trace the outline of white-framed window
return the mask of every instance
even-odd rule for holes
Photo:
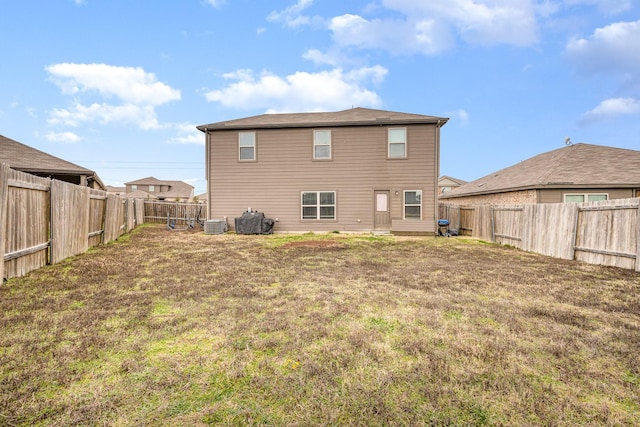
[[[404,190],[404,219],[413,219],[420,220],[421,218],[422,202],[421,204],[422,196],[422,190]]]
[[[239,132],[238,145],[239,143],[239,161],[256,161],[256,137],[255,132]]]
[[[131,185],[131,191],[133,192],[137,191],[137,185]]]
[[[568,193],[564,195],[564,203],[571,203],[592,202],[597,201],[608,200],[608,193]]]
[[[388,128],[388,158],[407,158],[407,152],[406,128]]]
[[[314,130],[314,160],[330,160],[332,155],[331,138],[331,130]]]
[[[335,191],[316,191],[308,192],[306,191],[301,193],[301,214],[303,220],[336,220],[336,195]]]
[[[152,192],[156,191],[155,190],[155,186],[153,185],[149,185],[149,190],[147,191]]]

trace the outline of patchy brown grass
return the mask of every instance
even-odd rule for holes
[[[200,232],[170,232],[161,227],[141,227],[125,239],[6,283],[0,289],[0,425],[381,425],[639,425],[640,421],[640,275],[632,271],[569,262],[459,238],[445,239],[328,235],[274,236],[205,235]]]

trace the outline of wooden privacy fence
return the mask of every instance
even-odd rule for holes
[[[75,185],[61,181],[38,177],[10,169],[5,163],[0,163],[0,255],[4,261],[0,263],[0,278],[17,277],[50,263],[56,263],[66,258],[86,251],[89,247],[114,240],[144,221],[142,204],[103,191]]]
[[[206,206],[202,204],[158,201],[152,200],[144,200],[144,222],[166,223],[169,217],[177,225],[182,225],[191,224],[197,221],[204,221],[206,213]]]
[[[460,234],[469,235],[494,242],[511,245],[521,249],[559,258],[577,260],[589,263],[615,266],[640,271],[640,198],[582,203],[535,204],[490,206],[485,205],[469,206],[439,205],[440,218],[450,220],[450,228],[460,229]]]

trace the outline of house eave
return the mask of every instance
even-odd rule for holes
[[[525,186],[496,189],[489,189],[470,192],[466,192],[458,194],[447,193],[439,196],[439,199],[452,199],[466,197],[505,193],[532,190],[574,189],[575,190],[588,188],[589,189],[604,189],[627,188],[640,188],[640,183],[619,183],[597,184],[565,182],[549,182],[551,183],[544,184]]]
[[[226,123],[201,125],[195,127],[202,132],[232,130],[251,130],[274,129],[309,128],[332,127],[376,126],[395,125],[430,124],[434,124],[441,127],[448,122],[448,118],[410,119],[379,119],[373,120],[345,121],[323,121],[296,123],[249,124],[224,124]]]

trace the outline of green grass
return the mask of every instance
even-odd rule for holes
[[[638,425],[640,421],[640,275],[636,272],[553,259],[472,240],[326,234],[247,236],[168,232],[162,227],[146,226],[130,234],[128,238],[5,283],[0,289],[0,425],[17,426],[82,425],[359,425],[366,426],[409,425]]]

